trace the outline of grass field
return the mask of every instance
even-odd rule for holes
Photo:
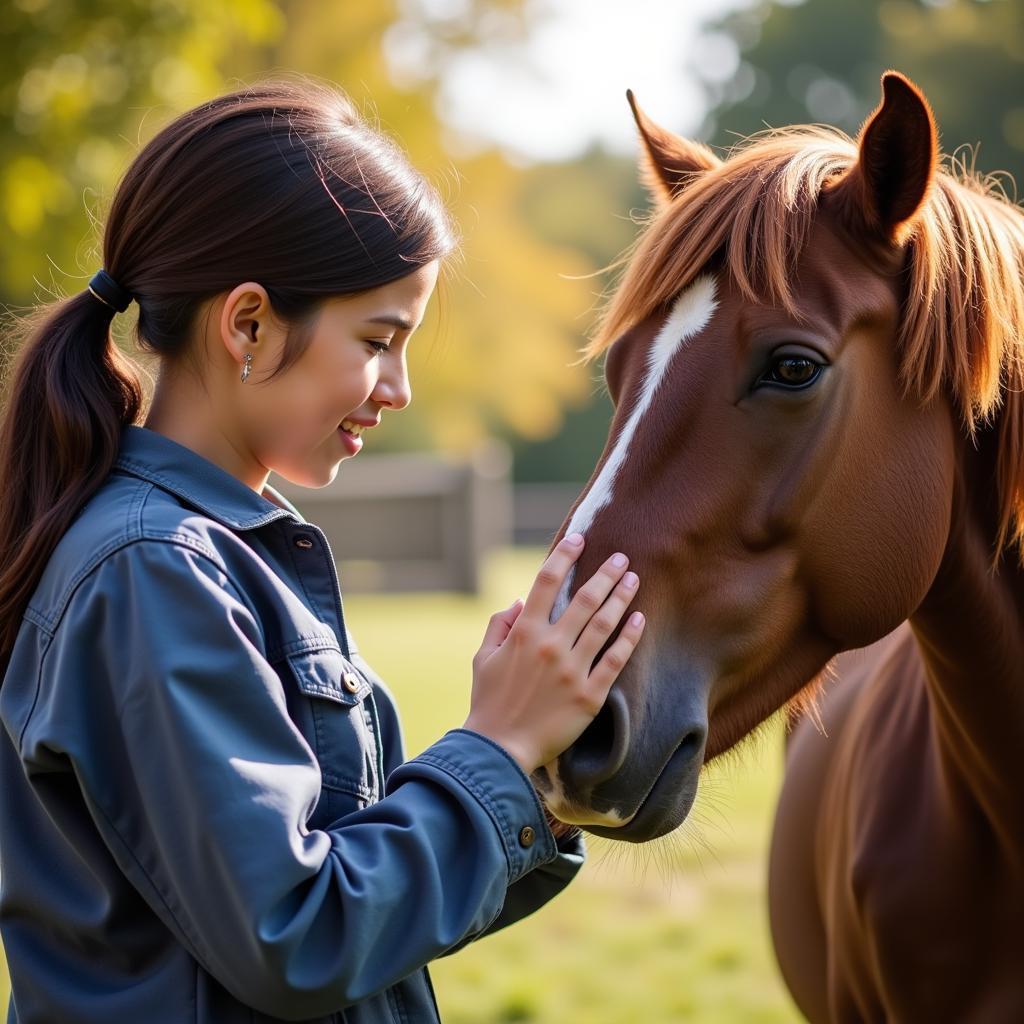
[[[778,729],[771,729],[728,765],[706,773],[694,812],[679,833],[643,847],[590,840],[591,857],[578,878],[561,896],[528,919],[434,964],[432,972],[445,1024],[667,1024],[686,1020],[709,1024],[782,1024],[801,1020],[779,978],[770,945],[764,895],[767,840],[780,777],[782,742]],[[346,615],[363,654],[388,681],[399,700],[410,756],[466,718],[472,660],[489,614],[526,593],[542,554],[539,550],[505,551],[489,563],[484,596],[477,598],[439,594],[347,598]]]

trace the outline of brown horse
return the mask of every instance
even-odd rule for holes
[[[885,73],[882,100],[855,139],[820,125],[758,133],[721,160],[707,148],[660,130],[633,104],[644,146],[644,171],[660,206],[639,239],[588,353],[608,350],[604,371],[616,407],[606,449],[561,532],[579,528],[588,538],[574,581],[585,580],[612,550],[626,551],[642,581],[637,603],[648,615],[647,634],[594,723],[566,753],[535,776],[552,814],[601,835],[640,843],[677,827],[691,809],[702,764],[726,751],[781,706],[796,710],[769,869],[771,916],[779,963],[800,1007],[813,1021],[1024,1022],[1024,727],[1024,213],[987,182],[939,157],[933,113],[919,90],[898,73]],[[822,732],[805,713],[819,688]]]

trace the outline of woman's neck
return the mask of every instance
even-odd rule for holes
[[[251,459],[225,426],[223,414],[218,412],[214,399],[205,395],[192,379],[165,370],[160,376],[143,426],[163,435],[196,452],[237,478],[262,496],[270,472]]]

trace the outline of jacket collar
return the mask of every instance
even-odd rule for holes
[[[301,522],[305,521],[298,509],[274,488],[267,484],[262,496],[233,475],[191,449],[157,432],[140,425],[130,424],[122,426],[119,451],[114,463],[115,468],[150,482],[176,495],[211,518],[233,529],[242,530],[257,528],[279,518],[290,516]]]

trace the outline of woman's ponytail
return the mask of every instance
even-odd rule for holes
[[[25,607],[58,540],[109,472],[117,453],[122,425],[135,422],[144,396],[135,364],[120,352],[109,330],[115,311],[88,288],[77,295],[36,309],[8,329],[6,351],[17,353],[9,374],[11,379],[0,422],[0,673],[12,648]]]

